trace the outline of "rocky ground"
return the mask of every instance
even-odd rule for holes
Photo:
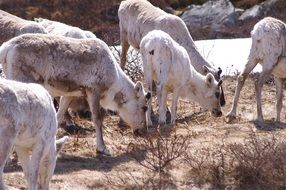
[[[80,133],[76,135],[71,135],[71,139],[67,144],[58,159],[56,170],[51,183],[51,189],[64,189],[68,190],[77,189],[148,189],[152,188],[159,189],[195,189],[199,188],[206,189],[223,189],[227,188],[236,189],[277,189],[273,187],[286,188],[285,175],[279,175],[282,179],[271,173],[272,177],[261,175],[271,171],[276,172],[275,166],[267,167],[272,161],[279,165],[279,169],[285,172],[285,153],[280,161],[276,155],[275,160],[269,161],[267,155],[274,155],[273,151],[278,152],[277,148],[285,145],[286,128],[285,110],[282,110],[282,123],[274,123],[275,111],[275,87],[272,83],[265,85],[263,93],[263,110],[266,121],[263,125],[255,122],[256,114],[256,106],[253,81],[248,79],[243,89],[239,103],[237,120],[232,123],[226,123],[224,117],[214,118],[207,112],[202,111],[197,104],[180,101],[178,109],[178,118],[175,126],[170,130],[163,130],[163,141],[160,147],[164,147],[165,142],[170,147],[174,145],[174,150],[168,149],[169,153],[161,148],[164,155],[176,155],[176,151],[181,154],[163,168],[163,182],[157,180],[159,173],[154,169],[146,167],[146,161],[152,161],[152,149],[149,144],[157,148],[158,137],[154,136],[152,141],[145,141],[140,138],[134,138],[129,128],[122,129],[118,127],[118,117],[110,114],[105,120],[104,139],[113,156],[109,157],[97,155],[95,151],[95,132]],[[6,165],[4,179],[6,184],[17,189],[25,189],[26,185],[19,163],[12,162]],[[227,102],[223,110],[224,115],[230,110],[231,103],[235,88],[236,80],[228,77],[224,81],[225,93]],[[250,170],[234,167],[240,160],[232,160],[246,157]],[[83,127],[93,129],[92,123],[87,120],[78,119],[77,123]],[[280,186],[275,186],[271,183],[279,181]],[[140,151],[140,147],[150,147],[144,151]],[[231,175],[229,167],[237,173]],[[63,131],[59,130],[59,135],[63,135]],[[223,176],[220,172],[220,168],[224,171]],[[156,162],[153,166],[161,165]],[[265,142],[259,138],[266,138]],[[244,144],[245,147],[236,147]],[[186,144],[182,143],[185,138]]]

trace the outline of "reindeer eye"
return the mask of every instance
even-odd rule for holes
[[[144,112],[146,112],[148,108],[147,106],[143,106],[142,108]]]
[[[215,92],[215,95],[217,99],[219,98],[220,94],[219,92]]]

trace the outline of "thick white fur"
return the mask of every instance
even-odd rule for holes
[[[69,37],[80,39],[91,38],[96,38],[96,37],[92,32],[80,29],[80,28],[72,26],[59,22],[41,18],[35,19],[37,22],[46,29],[48,33],[56,35],[64,36]]]
[[[122,48],[121,61],[121,67],[124,68],[126,61],[126,56],[128,49],[130,45],[136,49],[139,49],[139,46],[142,39],[149,31],[155,30],[161,30],[169,34],[172,38],[186,49],[190,57],[193,67],[200,73],[205,75],[209,72],[213,73],[216,78],[219,79],[218,71],[209,64],[203,57],[199,52],[185,24],[182,19],[177,16],[167,13],[157,7],[154,7],[151,3],[146,0],[126,0],[121,2],[118,12],[119,19],[120,33],[120,39]]]
[[[277,100],[276,109],[277,113],[276,120],[280,122],[280,115],[282,107],[283,87],[283,83],[286,78],[286,51],[285,47],[286,43],[286,28],[285,24],[281,21],[271,17],[267,17],[258,22],[254,27],[251,33],[252,43],[251,49],[249,54],[248,61],[243,71],[238,77],[236,89],[232,107],[231,111],[228,113],[227,117],[231,120],[236,117],[236,110],[240,92],[248,75],[258,63],[261,64],[263,69],[258,79],[255,84],[256,97],[257,103],[257,117],[258,121],[263,121],[263,117],[261,105],[261,93],[263,85],[270,75],[273,74],[275,78],[276,85],[277,91]]]
[[[39,24],[33,21],[29,21],[18,17],[14,15],[8,13],[4,11],[0,10],[0,44],[16,36],[27,33],[47,33],[47,32],[44,27],[43,27]]]
[[[79,39],[93,38],[97,38],[96,37],[92,32],[80,29],[80,28],[72,26],[59,22],[41,18],[35,19],[35,20],[46,29],[48,33],[55,35],[63,36],[68,37]],[[89,108],[86,102],[85,98],[74,98],[71,102],[69,108],[76,112],[77,109],[80,112],[85,112],[89,111]],[[73,123],[67,111],[64,112],[66,112],[65,117],[65,123],[68,125],[74,124]]]
[[[74,96],[86,96],[91,110],[93,120],[96,128],[97,144],[97,150],[108,154],[102,136],[102,125],[103,116],[100,110],[101,107],[112,110],[117,111],[123,120],[137,131],[146,126],[146,115],[143,108],[147,106],[147,102],[142,83],[139,82],[135,85],[122,70],[112,54],[108,46],[101,40],[97,38],[83,39],[75,39],[66,37],[44,34],[25,34],[8,41],[0,47],[0,62],[3,66],[3,70],[7,78],[28,82],[36,82],[42,84],[49,92],[53,97],[60,96],[66,97],[65,101],[60,101],[60,104],[57,117],[60,122],[67,107]]]
[[[196,71],[193,67],[189,58],[187,51],[170,37],[170,35],[160,30],[153,30],[144,36],[140,44],[140,49],[143,59],[144,78],[148,89],[151,89],[152,80],[156,81],[158,102],[159,108],[159,123],[165,123],[166,119],[165,112],[166,114],[166,102],[167,94],[172,92],[173,96],[171,110],[171,122],[174,124],[176,117],[177,102],[179,97],[190,99],[199,103],[202,107],[211,111],[216,116],[221,116],[221,111],[219,97],[215,95],[216,93],[220,94],[220,89],[218,83],[211,73],[205,76]],[[151,117],[151,109],[147,110],[148,125],[152,124]],[[149,107],[151,107],[151,101],[149,101]]]
[[[32,190],[43,189],[41,190],[49,189],[49,183],[53,174],[56,162],[56,139],[57,125],[56,112],[54,108],[52,100],[49,94],[41,85],[32,83],[28,84],[4,79],[0,79],[0,153],[0,189],[4,190],[3,173],[5,163],[13,147],[16,151],[24,172],[25,177],[28,182],[28,189]],[[58,144],[63,144],[67,137],[58,140]]]

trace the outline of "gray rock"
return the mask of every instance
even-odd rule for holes
[[[286,0],[266,0],[266,1],[261,3],[261,4],[253,6],[253,7],[247,10],[239,17],[239,21],[237,25],[230,30],[234,33],[234,37],[250,37],[250,33],[253,28],[254,25],[260,20],[265,17],[270,16],[274,17],[283,21],[286,22]]]
[[[264,13],[263,8],[261,5],[256,5],[251,8],[245,11],[239,18],[240,21],[244,21],[249,19],[253,19],[262,17]]]
[[[194,5],[190,5],[185,13],[181,17],[186,24],[192,36],[196,40],[202,39],[225,38],[246,37],[250,37],[250,33],[253,27],[258,21],[267,16],[271,16],[279,19],[286,22],[286,0],[267,0],[246,10],[240,9],[235,9],[229,0],[211,0],[200,6]]]
[[[229,0],[211,0],[200,6],[190,6],[189,8],[181,17],[186,24],[192,36],[195,40],[200,39],[206,39],[222,37],[225,33],[225,29],[235,26],[237,23],[237,15],[234,7]]]

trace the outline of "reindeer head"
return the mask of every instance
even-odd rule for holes
[[[143,86],[141,82],[137,82],[133,90],[133,92],[130,92],[132,95],[128,97],[123,95],[124,94],[117,94],[115,97],[116,101],[119,102],[119,114],[122,118],[129,126],[133,128],[134,135],[138,136],[139,135],[143,135],[146,131],[146,112],[148,108],[147,105],[148,100],[151,98],[151,94],[145,92]]]

